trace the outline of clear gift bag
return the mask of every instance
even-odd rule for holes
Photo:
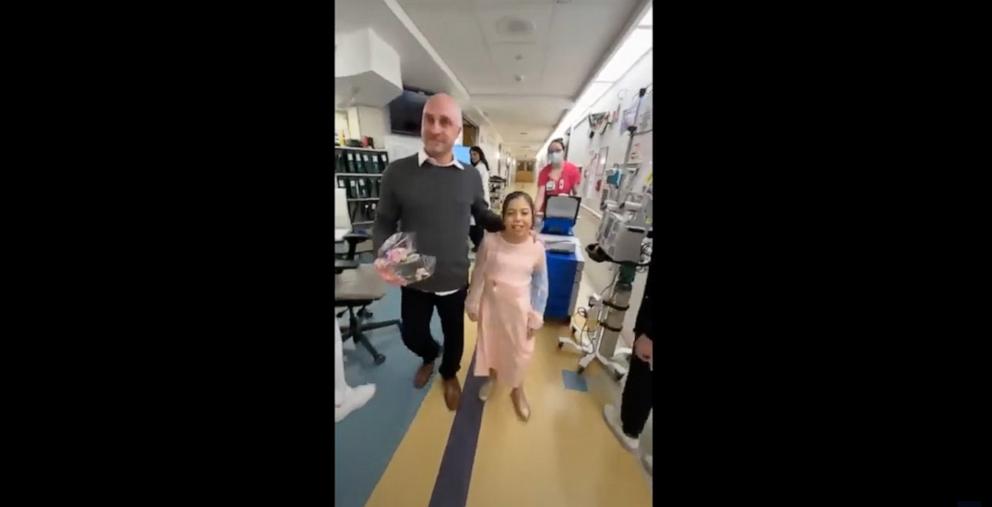
[[[377,257],[374,263],[377,270],[386,282],[401,285],[405,285],[422,281],[433,275],[437,258],[432,256],[419,254],[416,250],[415,233],[399,232],[389,237],[379,249]]]

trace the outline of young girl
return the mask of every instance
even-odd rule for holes
[[[478,322],[478,333],[475,376],[490,377],[480,391],[480,397],[484,402],[488,399],[497,378],[512,388],[511,395],[517,414],[525,421],[529,419],[530,411],[523,389],[523,378],[534,349],[534,333],[543,326],[543,316],[548,294],[548,283],[544,245],[532,236],[535,209],[532,198],[524,192],[513,192],[505,199],[502,209],[505,230],[500,233],[487,233],[478,253],[465,308],[470,319]]]

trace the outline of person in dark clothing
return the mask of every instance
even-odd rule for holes
[[[422,363],[414,375],[414,387],[424,388],[434,373],[435,362],[440,356],[441,364],[438,370],[442,379],[446,406],[453,411],[459,407],[461,386],[456,374],[460,369],[464,345],[464,312],[470,264],[466,239],[471,216],[489,232],[500,232],[504,227],[502,217],[488,209],[480,174],[474,169],[466,170],[453,155],[453,146],[462,129],[462,114],[456,100],[443,93],[431,96],[423,110],[422,135],[423,147],[417,154],[393,161],[384,172],[373,232],[373,244],[376,251],[396,231],[415,233],[417,252],[436,258],[434,273],[427,279],[401,287],[402,340],[409,350],[422,359]],[[430,322],[436,308],[440,318],[444,342],[444,348],[431,336]],[[388,283],[402,284],[385,273],[379,272]]]
[[[652,367],[653,339],[657,334],[655,323],[657,310],[654,303],[653,258],[649,269],[644,293],[633,331],[635,339],[629,370],[627,374],[621,398],[621,404],[619,412],[613,405],[604,406],[604,416],[608,424],[625,448],[633,452],[638,449],[638,439],[653,408],[652,387]]]
[[[479,173],[482,181],[484,198],[487,206],[491,206],[489,191],[489,171],[488,162],[482,149],[478,146],[474,146],[470,148],[470,156],[472,165]],[[473,244],[472,252],[476,254],[484,236],[484,230],[483,226],[476,223],[474,217],[471,217],[470,238]]]

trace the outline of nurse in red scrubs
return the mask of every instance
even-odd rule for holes
[[[543,215],[545,211],[548,197],[559,195],[576,195],[581,174],[577,166],[564,160],[564,146],[562,140],[556,140],[551,142],[548,148],[548,159],[550,163],[541,170],[538,177],[538,188],[536,204],[539,213]]]

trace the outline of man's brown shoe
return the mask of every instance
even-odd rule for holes
[[[417,371],[415,375],[414,382],[414,386],[419,389],[424,387],[430,379],[434,371],[434,363],[432,362],[427,364],[423,364]]]
[[[461,393],[461,388],[460,383],[456,376],[450,379],[446,379],[443,381],[444,395],[445,401],[448,408],[453,411],[457,410],[459,406]]]

